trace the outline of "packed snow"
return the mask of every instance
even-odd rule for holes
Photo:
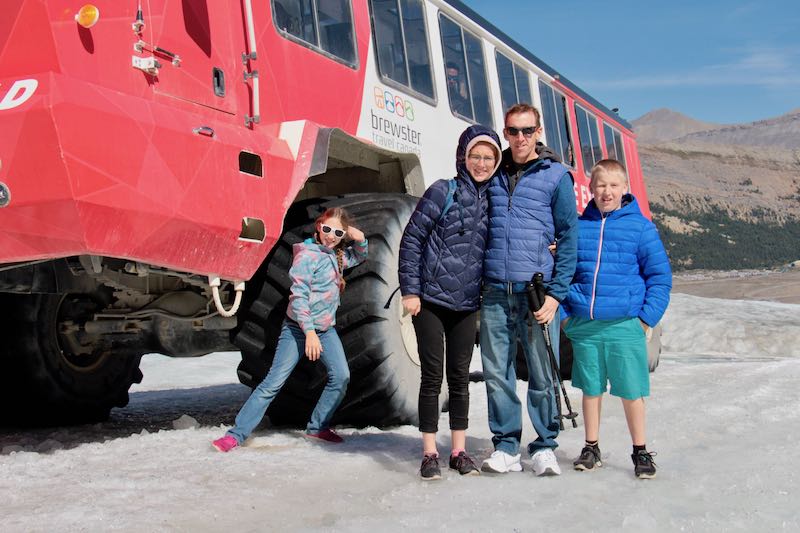
[[[209,442],[222,435],[250,391],[235,380],[238,353],[220,353],[188,361],[148,354],[143,360],[144,382],[132,389],[130,406],[114,411],[107,424],[42,430],[0,430],[0,482],[3,531],[250,531],[293,530],[395,531],[440,530],[469,531],[535,531],[545,526],[558,531],[760,531],[800,529],[796,442],[800,437],[800,305],[708,299],[676,294],[664,321],[664,354],[652,380],[652,395],[648,401],[648,448],[657,452],[658,478],[646,481],[633,478],[630,443],[620,403],[615,397],[605,399],[600,443],[605,466],[594,472],[575,472],[570,466],[583,444],[583,427],[563,431],[557,453],[563,476],[535,478],[525,456],[523,473],[466,477],[445,470],[441,482],[422,482],[418,476],[421,446],[417,428],[409,426],[382,429],[339,428],[346,441],[339,446],[308,442],[299,429],[260,428],[246,446],[222,455]],[[492,453],[483,383],[472,383],[468,450],[480,460]],[[439,433],[440,453],[449,453],[448,431]],[[580,392],[567,384],[572,406],[580,406]],[[530,423],[526,422],[524,439],[533,438]],[[443,412],[439,428],[447,429],[447,414]]]

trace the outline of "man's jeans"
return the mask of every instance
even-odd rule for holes
[[[254,390],[236,417],[235,427],[226,432],[241,444],[252,432],[261,421],[268,407],[295,368],[301,357],[305,357],[305,334],[294,321],[284,320],[272,365],[266,377]],[[335,329],[332,327],[323,332],[317,331],[323,349],[320,359],[327,369],[328,380],[308,423],[307,428],[308,433],[315,433],[328,428],[330,420],[344,397],[350,376],[349,369],[343,347]]]
[[[528,453],[533,453],[543,448],[556,448],[559,429],[558,415],[553,386],[552,372],[541,326],[534,321],[532,329],[528,323],[528,306],[525,292],[517,292],[510,294],[508,290],[486,284],[482,292],[482,303],[480,319],[480,342],[484,377],[487,390],[489,423],[495,449],[513,455],[518,453],[522,433],[521,404],[516,392],[516,369],[517,339],[522,343],[529,374],[527,397],[527,408],[533,426],[539,437],[528,445]],[[558,360],[560,312],[556,312],[549,329],[554,352]]]

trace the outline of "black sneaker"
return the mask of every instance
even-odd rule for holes
[[[656,477],[656,465],[653,460],[653,456],[658,455],[654,452],[649,452],[645,450],[642,450],[637,453],[631,455],[635,468],[635,474],[637,478],[644,479],[651,479]]]
[[[421,463],[420,474],[423,480],[436,480],[441,479],[441,471],[438,462],[438,455],[425,455]]]
[[[575,470],[582,471],[591,471],[598,467],[602,467],[601,457],[601,453],[598,446],[585,446],[582,450],[580,455],[573,463]]]
[[[457,456],[451,456],[449,462],[449,468],[458,471],[460,475],[479,475],[480,471],[471,458],[462,450]]]

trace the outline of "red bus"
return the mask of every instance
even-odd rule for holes
[[[336,421],[362,425],[403,423],[415,420],[419,373],[413,329],[397,298],[397,248],[406,221],[423,190],[435,179],[451,176],[457,136],[471,122],[502,128],[503,110],[515,102],[531,102],[543,111],[544,140],[574,169],[577,210],[589,201],[587,169],[604,156],[625,161],[633,192],[647,211],[646,194],[631,126],[463,4],[454,0],[273,0],[226,2],[195,0],[100,1],[86,5],[68,0],[9,0],[0,23],[0,273],[2,418],[56,423],[104,419],[113,407],[126,405],[130,385],[141,380],[141,355],[153,352],[190,358],[219,350],[241,350],[238,378],[252,387],[266,374],[287,302],[292,244],[310,233],[311,222],[326,206],[341,205],[352,211],[370,239],[370,260],[352,270],[337,321],[351,368],[351,385]],[[275,421],[305,420],[325,379],[318,365],[300,364],[269,413]]]

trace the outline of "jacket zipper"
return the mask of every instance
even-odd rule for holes
[[[516,184],[513,191],[509,191],[509,182],[507,177],[505,185],[509,193],[508,200],[508,211],[506,220],[505,235],[506,246],[505,251],[505,276],[508,282],[508,291],[509,295],[512,294],[509,270],[509,262],[510,238],[509,231],[511,219],[512,201],[513,193],[519,185],[521,170],[517,170],[517,175]]]
[[[601,255],[604,233],[604,226],[606,219],[605,215],[601,214],[601,222],[600,235],[597,255],[596,266],[593,278],[590,308],[590,319],[594,319],[593,310],[595,301],[597,280],[599,273]]]

